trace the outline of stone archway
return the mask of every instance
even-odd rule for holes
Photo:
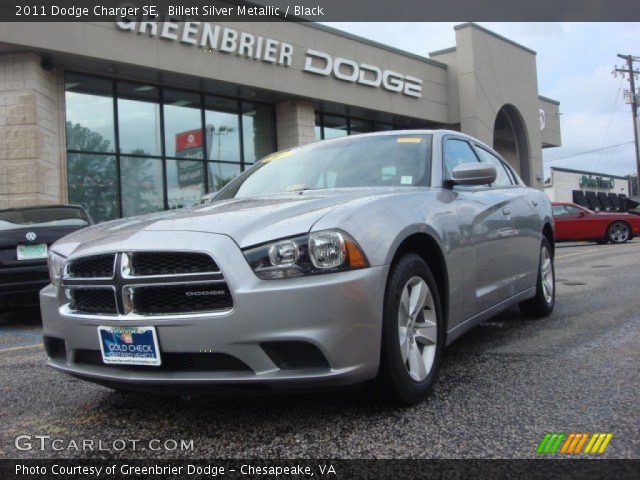
[[[527,184],[531,185],[531,161],[527,130],[523,119],[520,113],[516,107],[507,103],[499,110],[494,123],[494,129],[493,148],[504,157]]]

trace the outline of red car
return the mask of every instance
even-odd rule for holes
[[[602,211],[596,212],[572,203],[552,203],[553,213],[555,224],[555,235],[556,241],[568,241],[589,240],[601,242],[624,243],[640,233],[640,217],[626,213]]]

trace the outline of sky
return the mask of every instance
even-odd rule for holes
[[[623,61],[617,57],[618,53],[640,56],[640,23],[501,23],[479,22],[480,25],[532,49],[537,52],[538,86],[540,94],[560,101],[562,147],[543,149],[545,176],[550,174],[549,167],[555,166],[622,175],[636,172],[630,105],[624,103],[623,92],[629,89],[628,79],[614,78],[611,72],[615,66],[622,66]],[[454,25],[463,22],[447,23],[334,23],[327,25],[423,56],[428,56],[428,52],[455,46]],[[619,144],[624,144],[614,148],[605,148]],[[604,148],[598,152],[584,153]],[[636,84],[640,88],[640,77]]]

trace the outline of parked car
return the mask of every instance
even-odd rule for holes
[[[553,214],[555,222],[556,241],[576,241],[589,240],[604,243],[608,242],[615,243],[624,243],[640,233],[640,217],[626,213],[620,212],[604,211],[596,212],[573,203],[567,203],[555,202],[553,206]]]
[[[528,187],[499,155],[478,140],[455,131],[417,131],[375,133],[319,142],[267,156],[224,187],[208,204],[106,223],[73,234],[55,243],[50,252],[52,284],[40,292],[48,365],[66,373],[115,388],[184,392],[187,387],[234,385],[294,388],[356,384],[374,379],[381,391],[402,404],[413,404],[424,397],[432,384],[444,347],[472,327],[517,303],[527,316],[549,316],[555,301],[553,221],[550,202],[542,192]]]
[[[38,292],[50,282],[47,265],[47,253],[50,245],[65,235],[92,224],[92,219],[83,207],[71,205],[58,205],[56,206],[40,206],[0,210],[0,313],[28,306],[39,305]]]

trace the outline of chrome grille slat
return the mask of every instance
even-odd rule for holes
[[[233,300],[227,284],[216,262],[207,254],[199,252],[123,252],[72,258],[65,268],[60,296],[61,304],[67,304],[71,314],[90,315],[116,315],[124,317],[185,315],[223,312],[233,309]],[[113,296],[111,305],[105,305],[105,294],[95,292],[109,289]],[[112,266],[111,277],[105,277],[106,266],[110,261]],[[180,258],[185,258],[185,268],[179,266]],[[94,272],[95,278],[86,275]],[[83,301],[76,302],[76,296]]]

